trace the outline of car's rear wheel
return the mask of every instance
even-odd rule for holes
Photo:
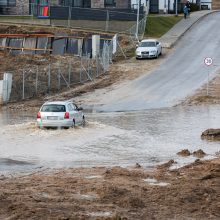
[[[73,118],[72,126],[70,127],[75,128],[75,120]]]

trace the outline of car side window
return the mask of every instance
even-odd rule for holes
[[[77,110],[77,106],[74,104],[72,104],[72,106],[73,110]]]
[[[72,108],[71,104],[68,104],[68,107],[69,111],[73,111],[73,106]]]

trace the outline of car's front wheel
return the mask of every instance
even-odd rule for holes
[[[83,128],[86,124],[85,117],[83,115],[82,124]]]

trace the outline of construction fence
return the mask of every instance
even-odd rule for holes
[[[12,88],[11,92],[10,101],[16,101],[28,99],[41,95],[51,94],[51,93],[73,88],[78,85],[83,84],[89,81],[92,81],[104,74],[107,74],[112,59],[113,43],[105,42],[102,51],[93,59],[91,59],[90,55],[79,57],[74,57],[64,62],[56,63],[45,65],[27,66],[22,70],[13,75]]]

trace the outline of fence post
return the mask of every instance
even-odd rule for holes
[[[96,77],[100,76],[99,75],[99,58],[100,60],[99,56],[100,55],[96,56]]]
[[[107,10],[106,13],[107,13],[106,16],[106,22],[105,31],[108,31],[109,27],[109,10]]]
[[[58,90],[60,90],[61,84],[61,78],[60,69],[60,65],[59,63],[58,74]]]
[[[50,93],[51,81],[51,64],[49,64],[48,71],[48,93]]]
[[[25,97],[25,89],[24,91],[25,87],[24,89],[25,85],[25,70],[23,68],[23,84],[22,95],[22,99],[26,98]]]
[[[82,83],[82,56],[80,57],[81,59],[80,72],[80,83]]]
[[[38,76],[39,70],[37,65],[36,79],[35,88],[36,95],[37,95],[38,89]]]
[[[72,26],[71,25],[71,6],[69,6],[69,10],[68,19],[68,27]]]
[[[67,63],[69,64],[68,73],[68,82],[70,86],[71,80],[71,62]]]

